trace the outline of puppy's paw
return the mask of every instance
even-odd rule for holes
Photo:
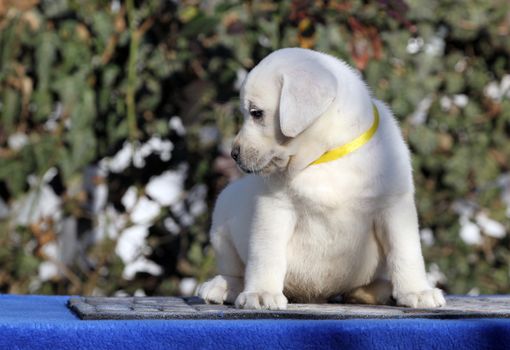
[[[242,289],[242,279],[240,278],[221,275],[217,275],[217,276],[210,280],[200,285],[197,290],[196,295],[202,298],[208,303],[214,304],[233,303],[236,298]]]
[[[283,310],[287,308],[287,299],[282,292],[276,293],[271,293],[263,291],[257,292],[245,292],[240,293],[237,298],[235,304],[237,308],[248,309],[260,309],[279,310]]]
[[[440,289],[434,288],[429,289],[418,292],[405,293],[396,295],[396,300],[398,305],[410,307],[415,308],[430,308],[441,307],[445,305],[446,303],[443,293]]]

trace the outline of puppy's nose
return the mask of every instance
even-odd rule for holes
[[[239,158],[240,152],[240,146],[238,145],[233,145],[231,153],[231,157],[237,162]]]

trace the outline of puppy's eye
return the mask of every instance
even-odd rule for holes
[[[259,120],[263,118],[264,114],[265,113],[261,110],[255,109],[250,109],[249,113],[254,119]]]

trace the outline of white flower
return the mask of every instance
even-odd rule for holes
[[[51,241],[42,246],[41,250],[44,255],[45,256],[54,260],[58,260],[59,258],[59,249],[57,244],[55,241]]]
[[[494,82],[490,82],[484,89],[484,94],[494,100],[500,100],[501,96],[499,85],[497,82],[493,81]]]
[[[180,227],[171,217],[167,217],[166,219],[165,217],[164,224],[165,228],[171,233],[175,235],[176,235],[180,232],[181,228]]]
[[[464,57],[458,61],[455,65],[454,68],[456,72],[460,73],[464,72],[467,67],[467,61],[466,57]]]
[[[429,228],[425,228],[421,230],[420,231],[420,236],[422,243],[426,246],[432,246],[434,243],[435,242],[434,235],[433,231]]]
[[[193,187],[190,191],[188,196],[188,200],[191,204],[190,205],[190,214],[196,217],[202,214],[206,211],[207,207],[205,202],[205,198],[207,193],[207,188],[205,184],[200,184]]]
[[[120,1],[118,0],[113,0],[111,3],[111,11],[112,13],[116,13],[119,12],[120,8],[121,8]]]
[[[444,54],[445,42],[444,38],[445,38],[448,33],[448,30],[446,26],[440,26],[436,33],[435,34],[425,46],[425,51],[428,55],[435,56],[441,56]]]
[[[49,116],[47,120],[44,125],[44,128],[49,131],[53,131],[57,129],[58,125],[58,121],[60,120],[63,113],[63,107],[62,103],[58,102],[57,102],[55,106],[55,108]]]
[[[132,211],[130,217],[132,222],[136,224],[150,224],[160,213],[161,208],[159,204],[151,200],[144,196],[140,197]]]
[[[92,209],[93,213],[99,213],[105,206],[107,202],[108,196],[108,188],[106,184],[102,183],[95,186],[94,191],[93,202]]]
[[[130,295],[125,291],[121,289],[115,292],[113,296],[116,297],[129,297]]]
[[[21,149],[27,144],[29,140],[28,136],[24,133],[20,132],[13,133],[15,134],[10,135],[7,141],[8,145],[9,148],[15,151],[17,151]]]
[[[425,48],[425,52],[430,55],[433,56],[442,56],[444,51],[445,43],[445,42],[443,38],[438,36],[434,36],[426,45]]]
[[[130,143],[126,141],[123,145],[122,149],[118,151],[114,157],[106,160],[107,166],[110,171],[115,173],[119,173],[125,170],[130,164],[133,157],[133,147]]]
[[[44,261],[39,264],[38,269],[38,274],[39,278],[43,281],[46,281],[58,276],[59,275],[59,271],[58,266],[54,263],[50,261]]]
[[[469,291],[468,291],[467,295],[472,296],[478,296],[480,295],[480,291],[478,287],[475,287],[473,288]]]
[[[432,96],[428,95],[419,102],[416,109],[412,115],[411,116],[410,120],[411,124],[416,125],[421,125],[427,120],[428,112],[432,104],[433,100]]]
[[[133,262],[140,256],[146,244],[145,240],[148,235],[148,227],[144,225],[134,225],[122,231],[120,235],[116,245],[115,252],[122,260],[126,264]]]
[[[126,217],[118,213],[113,207],[114,206],[109,205],[106,209],[100,212],[97,217],[97,225],[95,229],[95,236],[96,240],[101,241],[107,237],[111,239],[116,239],[120,231],[124,228],[127,222]]]
[[[406,47],[406,51],[410,54],[413,54],[411,55],[418,53],[423,46],[424,44],[424,40],[420,37],[416,38],[411,38],[409,39]]]
[[[174,147],[171,141],[167,140],[162,140],[159,136],[154,136],[145,143],[141,144],[137,143],[135,146],[133,157],[133,165],[138,168],[142,168],[146,165],[145,158],[152,154],[159,154],[161,160],[166,161],[170,160],[172,151]]]
[[[195,289],[197,285],[197,282],[195,278],[183,278],[180,282],[179,286],[180,294],[183,296],[190,296],[194,294]]]
[[[258,38],[258,42],[261,46],[266,47],[270,47],[271,45],[271,40],[265,35],[259,35]]]
[[[176,133],[180,136],[182,136],[186,134],[186,130],[182,122],[181,118],[177,116],[173,116],[169,121],[169,125],[171,129],[176,131]]]
[[[158,176],[153,176],[150,180],[145,189],[147,194],[161,205],[164,206],[169,206],[177,202],[181,198],[183,187],[185,173],[181,171],[167,171]]]
[[[484,89],[484,94],[492,99],[496,101],[500,101],[503,97],[510,97],[510,74],[505,74],[502,79],[501,82],[493,81],[488,84]]]
[[[177,202],[170,207],[172,211],[179,220],[181,225],[185,227],[191,226],[194,222],[194,217],[187,212],[183,202],[181,201],[182,202]]]
[[[61,199],[55,193],[50,186],[44,184],[39,188],[34,189],[23,199],[14,204],[14,211],[16,214],[16,222],[20,225],[25,226],[39,221],[43,218],[53,218],[56,222],[61,216]]]
[[[42,178],[42,180],[44,183],[48,183],[58,174],[58,170],[54,167],[50,167],[45,173]]]
[[[442,96],[440,100],[440,105],[443,111],[448,111],[451,109],[452,105],[452,100],[447,96]]]
[[[139,256],[136,260],[125,265],[122,275],[124,279],[130,280],[135,277],[136,273],[143,272],[151,274],[156,276],[161,275],[163,271],[162,267],[142,256]]]
[[[453,96],[453,103],[457,106],[461,108],[464,108],[467,104],[469,100],[466,94],[458,94]]]
[[[491,237],[498,238],[502,238],[506,236],[506,230],[504,226],[500,223],[494,220],[489,218],[484,212],[481,212],[476,215],[476,222],[482,230],[484,234]]]
[[[128,211],[132,210],[136,203],[138,198],[138,195],[137,190],[135,186],[130,186],[126,191],[122,197],[121,202],[125,209]]]
[[[429,268],[429,271],[426,273],[427,279],[431,285],[435,287],[439,284],[444,284],[447,280],[446,276],[444,274],[440,269],[438,265],[434,263],[432,263]]]
[[[480,228],[474,223],[470,221],[467,217],[461,217],[460,221],[461,225],[460,236],[463,241],[467,244],[472,245],[480,245],[482,242],[482,237],[480,232]]]
[[[143,289],[138,289],[134,292],[134,296],[137,297],[145,297],[146,295],[146,294]]]

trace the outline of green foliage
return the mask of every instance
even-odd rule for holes
[[[184,143],[174,142],[171,161],[164,166],[177,167],[178,162],[186,162],[185,197],[198,182],[207,185],[208,214],[218,191],[236,174],[224,152],[238,127],[238,87],[244,73],[270,52],[281,47],[300,46],[331,53],[359,69],[377,97],[389,104],[398,118],[412,150],[421,226],[432,230],[435,244],[423,246],[427,261],[435,262],[447,277],[440,284],[450,292],[465,293],[476,287],[483,293],[509,293],[509,237],[492,237],[476,219],[481,212],[502,225],[507,234],[509,230],[510,200],[510,40],[509,3],[503,0],[458,2],[433,0],[327,1],[136,1],[26,1],[0,8],[0,193],[10,211],[1,222],[0,242],[0,291],[112,294],[119,290],[132,293],[141,288],[148,293],[179,293],[179,279],[192,276],[201,281],[213,272],[212,254],[207,244],[208,215],[200,213],[189,228],[182,226],[177,239],[167,232],[148,235],[149,246],[165,268],[162,278],[139,273],[133,281],[123,278],[124,262],[115,255],[116,238],[96,237],[82,244],[84,255],[61,262],[59,275],[49,280],[38,280],[38,265],[49,258],[42,253],[47,242],[61,242],[64,233],[58,223],[43,218],[37,222],[18,224],[15,207],[42,183],[48,169],[57,168],[63,190],[58,193],[65,215],[97,227],[98,221],[88,208],[87,169],[115,154],[126,139],[145,141],[155,134],[168,139],[176,134],[168,122],[174,115],[180,116],[187,130]],[[144,191],[148,174],[160,175],[162,168],[139,170],[132,166],[121,175],[96,179],[95,186],[108,181],[108,204],[117,208],[129,185]],[[476,223],[481,231],[479,244],[466,244],[459,235],[466,221]],[[168,208],[160,214],[158,224],[175,209]],[[18,147],[13,140],[21,135],[27,137]],[[35,174],[35,183],[27,180]]]

